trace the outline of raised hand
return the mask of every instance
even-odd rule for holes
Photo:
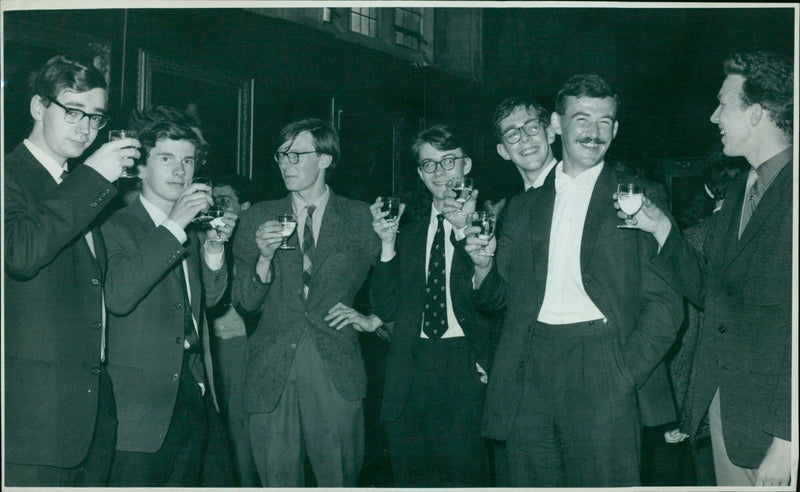
[[[140,158],[140,142],[134,138],[125,138],[104,143],[101,147],[84,161],[84,165],[88,166],[96,171],[107,180],[111,182],[118,180],[124,169],[133,165],[135,161]]]
[[[387,221],[386,217],[390,215],[390,211],[382,211],[382,198],[378,197],[375,202],[369,207],[373,217],[372,227],[383,243],[389,243],[393,244],[395,241],[399,223],[405,208],[405,204],[400,203],[398,213],[396,219]]]
[[[167,217],[184,229],[199,212],[208,208],[213,202],[211,195],[211,189],[208,185],[197,183],[193,183],[185,188],[174,204],[172,209]]]
[[[274,256],[276,250],[282,241],[282,237],[281,233],[282,227],[277,220],[267,220],[258,227],[255,233],[255,238],[261,257],[262,261],[270,262]]]

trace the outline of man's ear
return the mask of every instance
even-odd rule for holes
[[[318,164],[320,169],[327,169],[332,163],[332,156],[328,154],[321,154],[320,157],[319,164]]]
[[[505,160],[510,160],[510,156],[505,147],[503,143],[498,143],[496,146],[496,150],[499,155]]]
[[[762,106],[757,103],[753,103],[749,108],[750,114],[751,112],[750,118],[750,122],[752,126],[756,126],[760,122],[764,115],[764,110]]]
[[[251,202],[250,201],[246,201],[241,204],[241,210],[244,211],[250,208],[251,204]]]
[[[562,131],[560,124],[560,116],[557,112],[553,112],[551,115],[551,127],[555,133],[556,134],[561,135]]]
[[[39,95],[35,95],[31,98],[30,105],[30,111],[31,115],[35,121],[41,121],[45,106],[42,99]]]
[[[463,174],[466,175],[471,171],[472,164],[472,162],[471,158],[467,157],[464,159]]]

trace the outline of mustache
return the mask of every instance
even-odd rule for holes
[[[576,142],[579,143],[583,144],[588,143],[593,143],[599,145],[605,145],[607,142],[603,139],[596,137],[585,137],[587,138],[577,139]]]

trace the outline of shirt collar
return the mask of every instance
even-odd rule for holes
[[[30,140],[26,138],[23,142],[24,144],[31,153],[40,163],[50,175],[54,178],[57,183],[61,183],[63,172],[67,170],[67,166],[66,162],[60,163]]]
[[[563,160],[557,164],[555,171],[555,185],[556,193],[560,193],[571,187],[592,190],[604,166],[604,162],[584,171],[574,178],[569,176],[563,172]]]
[[[540,188],[544,183],[546,179],[553,167],[559,162],[553,157],[548,164],[545,165],[540,173],[530,187],[526,188],[526,191],[531,188]]]
[[[434,202],[432,202],[431,205],[430,223],[433,224],[437,224],[438,221],[437,216],[441,214],[443,215],[443,213],[439,211],[436,207]],[[445,220],[443,220],[443,224],[449,224],[449,221]]]
[[[298,214],[302,211],[308,206],[315,205],[315,210],[319,210],[325,208],[330,197],[330,187],[327,185],[325,185],[325,191],[315,202],[311,203],[307,203],[303,201],[300,197],[295,194],[291,194],[292,204],[296,214]]]
[[[166,213],[150,202],[140,193],[139,198],[146,211],[156,226],[160,226],[168,217]]]
[[[793,153],[793,146],[790,146],[761,164],[755,171],[759,181],[759,188],[762,190],[766,190],[785,165],[791,160]]]

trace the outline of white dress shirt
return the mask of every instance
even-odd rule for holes
[[[315,209],[312,215],[312,229],[315,240],[314,244],[316,245],[318,239],[325,210],[330,197],[330,187],[326,186],[326,191],[313,203],[306,203],[293,193],[291,196],[293,209],[297,219],[297,232],[300,245],[302,246],[305,229],[305,223],[307,216],[307,207],[313,205]]]
[[[525,192],[532,188],[536,189],[541,187],[552,169],[559,162],[553,157],[548,164],[544,165],[540,173],[535,180],[531,185],[525,185]]]

